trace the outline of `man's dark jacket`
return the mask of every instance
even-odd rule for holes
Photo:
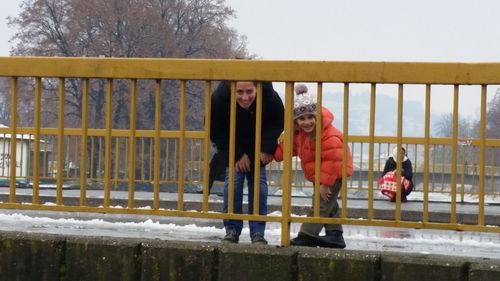
[[[222,163],[226,168],[229,164],[229,144],[230,112],[230,82],[226,81],[222,81],[214,91],[211,98],[211,140],[215,145]],[[278,94],[273,88],[271,82],[262,82],[262,108],[261,151],[273,155],[278,142],[277,140],[284,128],[284,107],[281,99]],[[236,107],[236,130],[235,161],[238,161],[245,152],[250,159],[252,171],[254,166],[254,161],[256,117],[256,102],[255,100],[247,111],[237,104]]]

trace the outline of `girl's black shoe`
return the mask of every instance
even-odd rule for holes
[[[343,238],[342,231],[338,230],[333,230],[335,231],[327,231],[325,236],[319,236],[316,238],[317,242],[317,245],[320,247],[331,248],[335,248],[344,249],[346,246],[345,242]]]
[[[317,246],[317,242],[315,238],[306,234],[299,232],[297,237],[293,239],[291,239],[291,245],[296,246],[316,247]]]

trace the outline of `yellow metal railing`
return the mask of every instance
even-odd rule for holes
[[[7,128],[0,128],[3,157],[8,153],[11,165],[7,169],[2,165],[0,179],[5,179],[9,187],[8,202],[0,203],[0,208],[142,214],[220,219],[244,219],[272,221],[281,223],[283,245],[289,245],[289,223],[309,222],[468,230],[500,232],[499,227],[485,224],[485,196],[500,194],[493,183],[500,173],[493,156],[500,145],[500,139],[486,139],[486,111],[488,86],[500,84],[500,64],[432,63],[328,62],[217,60],[142,59],[7,57],[0,58],[0,76],[10,81],[9,101],[10,121]],[[339,127],[344,133],[344,159],[349,146],[360,157],[354,159],[355,173],[348,181],[343,181],[340,219],[319,218],[317,206],[314,217],[292,216],[291,196],[292,188],[313,188],[301,178],[300,166],[292,157],[291,147],[285,147],[283,163],[272,163],[268,171],[270,185],[278,185],[282,190],[282,213],[278,216],[258,216],[258,191],[255,198],[254,214],[233,214],[234,185],[229,186],[229,209],[227,214],[211,211],[208,190],[208,164],[210,153],[210,98],[212,83],[221,80],[275,81],[284,85],[285,123],[284,139],[291,144],[292,130],[293,82],[304,81],[316,85],[319,103],[328,97],[324,89],[329,84],[339,84],[343,89],[343,123]],[[423,192],[421,221],[405,220],[399,196],[394,207],[394,219],[380,219],[376,215],[377,180],[385,162],[379,156],[397,145],[406,147],[414,166],[414,173],[422,175],[422,180],[416,183],[416,191]],[[432,85],[453,85],[452,112],[452,136],[438,138],[430,136],[430,112]],[[403,136],[403,102],[406,84],[425,84],[425,127],[423,137]],[[479,136],[466,139],[467,146],[459,145],[464,142],[458,134],[460,85],[480,85],[480,101]],[[381,84],[397,84],[397,128],[395,137],[375,135],[377,86]],[[359,83],[370,86],[369,132],[365,135],[350,135],[349,117],[351,85]],[[198,95],[202,97],[205,123],[201,130],[188,129],[186,122],[189,93],[188,83],[193,81],[204,82]],[[165,80],[178,82],[178,103],[177,128],[164,129],[162,96],[173,90],[164,84]],[[154,82],[151,92],[154,106],[150,108],[154,121],[148,129],[138,128],[139,101],[146,93],[137,85],[144,81]],[[450,220],[446,222],[431,221],[429,214],[430,194],[443,193],[450,195]],[[126,84],[129,116],[128,124],[115,126],[115,82],[119,80]],[[469,194],[477,196],[477,222],[467,224],[457,219],[457,206]],[[364,220],[349,215],[350,189],[367,191],[367,216]],[[57,84],[56,124],[44,126],[46,85]],[[89,117],[96,109],[88,106],[97,81],[102,81],[103,113],[101,125],[90,124]],[[195,212],[185,210],[185,188],[191,185],[204,187],[201,208]],[[24,124],[19,116],[19,100],[21,95],[33,104],[32,122]],[[40,203],[40,188],[51,181],[57,186],[54,204]],[[173,209],[162,208],[161,191],[173,186],[177,194],[177,207]],[[20,179],[27,179],[32,185],[32,202],[20,202],[17,191]],[[80,122],[76,125],[67,126],[68,102],[81,103]],[[151,208],[137,208],[135,194],[141,187],[149,191]],[[78,205],[66,203],[65,188],[69,185],[80,189]],[[115,191],[129,192],[125,209],[112,206]],[[69,100],[67,85],[71,81],[81,83],[77,100]],[[231,137],[235,135],[235,86],[232,82]],[[102,203],[89,205],[88,189],[102,192]],[[466,163],[466,151],[477,162]],[[33,88],[21,87],[20,81],[32,83]],[[232,164],[229,170],[229,178],[235,177]],[[262,85],[258,82],[258,97],[262,94]],[[234,152],[229,154],[231,164],[235,161]],[[25,144],[28,149],[18,149],[18,144]],[[452,155],[448,162],[443,161],[447,155]],[[320,200],[317,191],[313,200]],[[343,176],[348,171],[344,163]],[[257,97],[258,110],[262,105]],[[233,137],[229,146],[235,146]]]

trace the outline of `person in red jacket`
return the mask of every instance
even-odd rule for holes
[[[301,161],[301,167],[306,179],[314,183],[315,172],[320,172],[320,217],[338,217],[339,206],[337,200],[342,184],[342,171],[343,161],[347,160],[347,175],[351,176],[353,171],[352,158],[350,150],[347,159],[343,159],[343,134],[336,128],[332,124],[334,116],[327,108],[322,107],[321,112],[322,123],[321,142],[321,160],[320,171],[315,171],[315,165],[316,111],[316,100],[308,92],[307,86],[299,83],[295,88],[294,117],[295,129],[293,136],[293,156],[298,156]],[[291,240],[291,245],[316,247],[345,248],[342,225],[338,224],[324,224],[303,223],[297,237]],[[274,157],[276,161],[283,161],[284,142],[280,142],[275,152]],[[314,209],[312,206],[307,215],[314,216]],[[325,228],[325,236],[318,236],[323,228]]]

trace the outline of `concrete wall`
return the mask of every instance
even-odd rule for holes
[[[225,246],[215,243],[188,242],[100,237],[67,237],[55,235],[3,232],[0,236],[0,280],[143,280],[202,280],[237,281],[254,280],[260,281],[339,280],[402,280],[406,281],[419,280],[458,280],[463,281],[500,280],[500,260],[432,255],[342,250],[294,247],[258,246],[243,244],[232,246]]]

